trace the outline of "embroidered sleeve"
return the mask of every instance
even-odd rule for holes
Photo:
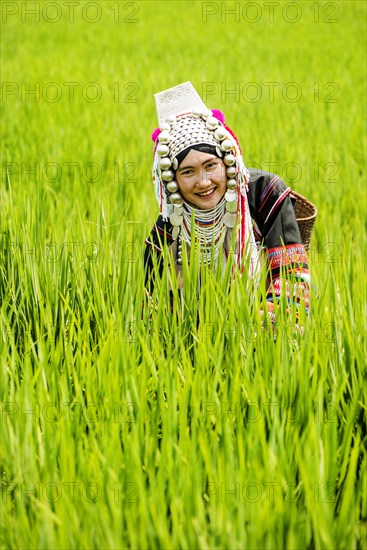
[[[309,308],[309,299],[310,277],[308,267],[308,258],[300,234],[292,201],[289,196],[291,189],[283,182],[279,176],[258,170],[250,170],[249,201],[252,216],[256,225],[255,229],[266,251],[266,256],[269,269],[269,282],[266,300],[272,301],[284,294],[288,300],[299,304],[304,303],[307,312]],[[285,279],[282,284],[281,273],[285,273]]]

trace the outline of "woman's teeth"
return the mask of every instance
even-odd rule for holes
[[[203,193],[198,193],[199,196],[206,196],[212,194],[213,191],[214,193],[215,188],[213,188]]]

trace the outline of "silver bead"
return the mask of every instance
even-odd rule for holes
[[[162,123],[159,127],[160,130],[163,131],[169,131],[170,129],[170,125],[167,123]]]
[[[167,182],[173,181],[174,175],[173,171],[169,170],[163,170],[161,176],[162,174],[162,179]]]
[[[234,178],[236,175],[236,168],[235,166],[231,166],[226,169],[226,173],[228,178]]]
[[[216,151],[218,156],[221,158],[223,157],[223,154],[220,148],[221,147],[216,146]]]
[[[171,137],[168,131],[162,131],[158,136],[158,141],[161,143],[168,144],[171,138]]]
[[[221,126],[220,126],[215,130],[214,135],[214,136],[218,141],[222,141],[225,138],[227,134],[225,129]]]
[[[169,157],[161,157],[159,161],[159,165],[162,171],[163,170],[167,170],[169,169],[171,165],[171,161]]]
[[[182,265],[182,258],[180,257],[178,257],[177,262],[179,265]]]
[[[172,194],[170,198],[171,198],[171,202],[172,204],[180,206],[183,205],[183,199],[181,194],[176,192]]]
[[[206,121],[206,127],[210,130],[215,130],[217,127],[219,123],[218,119],[212,116],[209,116]]]
[[[182,251],[182,245],[180,240],[180,244],[178,246],[178,251]]]
[[[200,108],[193,108],[192,110],[192,114],[195,118],[200,117],[201,113],[201,112]]]
[[[236,189],[237,185],[237,183],[235,179],[228,179],[227,182],[227,189],[233,190]]]
[[[169,149],[167,145],[163,144],[160,143],[157,147],[157,152],[159,156],[167,156],[169,152]]]
[[[235,162],[236,160],[234,155],[232,154],[227,154],[223,159],[224,163],[228,166],[232,166]]]
[[[177,191],[178,189],[178,185],[176,181],[175,180],[171,180],[173,181],[168,182],[166,186],[168,191],[171,193],[173,193]]]
[[[172,115],[168,117],[167,117],[164,122],[170,125],[174,124],[176,121],[176,117]]]
[[[225,139],[221,144],[221,149],[226,152],[231,150],[232,148],[232,144],[230,140],[229,139]]]
[[[201,118],[206,119],[211,116],[212,116],[212,114],[211,110],[207,109],[205,109],[201,114]]]
[[[178,166],[178,161],[175,157],[173,160],[172,166],[174,170],[177,170]]]

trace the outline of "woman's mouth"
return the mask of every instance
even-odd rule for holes
[[[212,195],[215,192],[216,188],[214,187],[204,192],[200,193],[195,193],[197,196],[202,197],[208,197]]]

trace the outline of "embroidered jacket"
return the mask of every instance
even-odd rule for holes
[[[289,301],[294,301],[298,303],[303,299],[307,312],[309,307],[309,298],[310,278],[308,268],[308,259],[300,234],[295,214],[294,203],[290,196],[291,190],[282,180],[279,176],[261,170],[249,168],[250,180],[248,186],[248,201],[253,224],[255,239],[264,248],[269,269],[269,284],[266,299],[271,302],[274,296],[279,297],[284,293]],[[161,251],[161,243],[166,239],[168,246],[173,242],[171,222],[163,222],[162,216],[159,216],[146,242],[144,261],[146,273],[145,278],[145,284],[148,291],[152,292],[154,282],[151,277],[153,263],[152,254],[156,254],[159,262]],[[281,268],[286,271],[286,280],[282,283],[280,276]],[[160,261],[160,271],[164,267]]]

